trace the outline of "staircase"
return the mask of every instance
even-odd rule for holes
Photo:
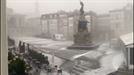
[[[86,72],[84,71],[88,70],[90,69],[86,66],[80,65],[75,65],[72,70],[72,73],[76,75],[81,75],[79,74]]]

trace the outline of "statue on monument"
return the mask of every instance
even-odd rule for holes
[[[81,0],[80,3],[81,7],[80,10],[80,14],[78,27],[78,32],[88,31],[87,26],[88,21],[85,19],[84,10],[84,4]]]
[[[80,1],[81,6],[80,10],[80,14],[83,15],[84,13],[84,8],[83,10],[84,6],[84,5],[82,1]]]
[[[84,4],[81,0],[80,2],[80,6],[81,5],[79,18],[78,25],[78,31],[75,35],[74,33],[74,44],[71,46],[67,48],[72,49],[87,49],[88,50],[94,48],[94,44],[93,46],[91,35],[88,31],[87,24],[88,22],[85,17],[84,10]]]
[[[85,19],[84,10],[84,4],[81,0],[80,3],[81,7],[80,10],[80,14],[78,24],[78,31],[74,36],[74,40],[75,44],[82,45],[89,45],[87,44],[91,43],[90,33],[88,31],[87,25],[88,21]]]

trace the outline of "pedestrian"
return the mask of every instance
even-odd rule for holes
[[[25,52],[25,42],[23,42],[22,48],[22,52]]]
[[[47,70],[47,75],[51,75],[51,69],[49,67]]]
[[[27,50],[29,51],[30,50],[29,45],[28,43],[27,45]]]
[[[28,53],[29,51],[29,44],[27,44],[27,47],[25,49],[25,53]]]
[[[19,43],[18,48],[20,52],[21,48],[22,42],[20,40]]]
[[[24,53],[25,51],[25,43],[23,41],[23,45],[20,45],[20,53]],[[21,43],[22,43],[22,42],[21,41]]]
[[[62,75],[62,69],[60,69],[56,72],[58,72],[57,75]]]
[[[55,67],[55,71],[57,71],[58,66],[56,64]]]

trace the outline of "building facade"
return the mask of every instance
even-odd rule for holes
[[[26,23],[23,29],[25,30],[25,34],[30,36],[34,36],[42,34],[41,33],[41,28],[40,21],[40,17],[28,17],[30,18],[26,18]],[[26,34],[26,32],[27,32],[27,33]]]
[[[106,41],[110,40],[113,36],[112,33],[113,35],[110,25],[111,25],[110,22],[110,15],[108,14],[102,14],[97,16],[98,20],[98,25],[97,23],[98,27],[99,31],[98,29],[99,33],[98,31],[99,35],[98,33],[99,36],[99,39],[102,41]]]
[[[16,13],[10,8],[7,8],[7,12],[6,13],[8,30],[8,36],[35,36],[41,34],[40,30],[41,31],[40,21],[40,17],[35,16],[37,17],[28,17],[27,15]]]
[[[117,9],[109,11],[109,13],[105,14],[97,14],[94,12],[93,11],[85,12],[85,17],[88,22],[87,28],[88,26],[88,31],[90,32],[92,36],[92,40],[97,41],[107,41],[115,37],[119,37],[119,36],[127,33],[132,32],[133,28],[133,8],[131,4],[129,4],[124,7],[120,9]],[[43,16],[42,25],[42,33],[46,33],[44,35],[48,36],[48,35],[52,37],[55,34],[61,34],[68,40],[73,40],[73,35],[77,32],[78,28],[79,15],[79,11],[77,10],[76,10],[72,12],[66,12],[62,11],[55,13],[41,15]]]
[[[25,15],[19,14],[13,14],[11,15],[10,13],[10,17],[8,14],[7,19],[8,31],[8,35],[11,36],[19,36],[23,34],[24,33],[23,30],[23,26],[24,26],[26,22],[25,21]],[[9,16],[9,17],[8,18],[8,16]]]
[[[51,37],[55,34],[62,34],[66,39],[67,40],[73,40],[73,36],[77,31],[78,27],[77,27],[79,19],[79,14],[78,12],[80,11],[69,12],[65,12],[61,11],[63,12],[59,12],[51,14],[46,14],[42,15],[42,21],[41,19],[42,29],[42,33],[46,33],[44,35],[50,36]],[[90,18],[91,14],[90,13],[86,13],[88,14],[85,14],[85,16],[88,22],[89,22],[87,26],[88,26],[88,30],[91,31],[91,16]],[[95,23],[94,21],[93,23]]]
[[[126,5],[124,8],[113,10],[112,10],[108,13],[110,14],[110,18],[111,20],[110,21],[112,30],[113,30],[116,37],[120,37],[118,36],[131,32],[133,29],[133,13],[132,15],[133,11],[133,6],[130,4]]]
[[[131,4],[127,4],[126,6],[120,9],[117,9],[109,11],[109,13],[105,14],[101,14],[97,15],[97,24],[96,29],[99,31],[95,31],[99,34],[97,34],[100,40],[103,41],[107,41],[113,38],[118,37],[121,35],[123,35],[129,33],[133,31],[133,13],[132,15],[133,11],[133,8]]]

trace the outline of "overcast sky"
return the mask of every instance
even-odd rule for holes
[[[7,7],[12,8],[13,8],[15,12],[25,14],[34,13],[36,8],[35,6],[35,2],[38,1],[40,13],[50,13],[57,12],[59,10],[72,11],[76,9],[80,9],[80,7],[79,0],[7,0]],[[98,13],[107,13],[109,10],[121,8],[127,4],[127,3],[131,3],[132,5],[133,1],[134,0],[81,0],[83,1],[85,5],[84,9],[86,10],[84,11],[90,11],[90,10],[94,11]]]

